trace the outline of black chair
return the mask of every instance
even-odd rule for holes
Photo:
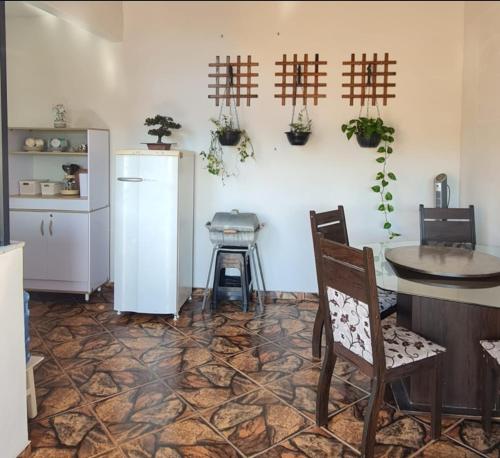
[[[467,208],[426,208],[422,205],[419,206],[420,218],[420,231],[421,245],[435,245],[475,249],[476,241],[475,229],[474,206],[471,205]]]

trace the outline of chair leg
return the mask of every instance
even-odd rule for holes
[[[385,381],[374,377],[372,383],[370,400],[367,408],[367,412],[364,425],[362,445],[362,456],[365,458],[374,458],[374,451],[376,435],[378,414],[384,398],[385,388]]]
[[[442,370],[442,358],[438,356],[435,360],[435,364],[432,375],[431,402],[431,435],[432,439],[438,439],[441,435],[441,425],[442,403],[442,378],[441,374]]]
[[[496,395],[495,390],[496,385],[495,380],[494,370],[491,363],[491,359],[488,355],[484,355],[484,376],[485,384],[483,394],[483,416],[482,420],[484,432],[489,438],[491,434],[492,422],[492,413],[494,401],[494,396]]]
[[[323,316],[321,312],[321,307],[319,307],[316,315],[313,329],[312,346],[312,353],[314,358],[321,359],[321,346],[324,323]]]
[[[316,422],[318,426],[322,426],[326,424],[328,420],[328,415],[329,393],[331,385],[331,380],[335,365],[336,359],[337,358],[333,351],[333,346],[327,346],[326,353],[322,366],[321,373],[318,381],[316,405]]]

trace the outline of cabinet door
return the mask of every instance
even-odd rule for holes
[[[73,213],[53,212],[48,214],[48,227],[45,232],[46,234],[49,257],[47,261],[47,276],[49,280],[80,282],[88,282],[89,276],[89,214],[85,213]]]
[[[24,258],[24,279],[43,280],[47,278],[47,270],[46,266],[47,258],[47,244],[48,224],[46,220],[47,213],[38,212],[10,211],[10,221],[11,239],[17,241],[25,241],[23,260]]]

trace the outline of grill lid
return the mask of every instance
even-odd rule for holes
[[[241,232],[256,232],[259,228],[259,221],[256,214],[252,213],[241,213],[236,209],[229,212],[217,212],[214,216],[211,223],[207,224],[210,231],[214,231],[235,230]]]

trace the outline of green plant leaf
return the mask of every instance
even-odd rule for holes
[[[385,211],[386,208],[384,204],[380,204],[378,208],[379,211]]]
[[[380,153],[385,153],[385,147],[382,146],[378,148],[377,152]]]
[[[343,133],[345,133],[346,130],[348,126],[345,124],[344,123],[341,127]]]
[[[353,131],[348,131],[346,135],[348,139],[349,140],[350,140],[354,133]]]
[[[376,176],[376,180],[380,180],[384,178],[385,176],[383,172],[378,172]]]
[[[391,201],[393,198],[392,194],[389,192],[388,191],[385,195],[385,199],[388,201]]]
[[[385,222],[384,225],[384,229],[390,229],[392,226],[393,225],[389,222]]]
[[[391,180],[395,180],[397,179],[395,174],[392,172],[390,172],[387,174],[388,176]]]
[[[389,184],[389,182],[385,180],[382,180],[382,186],[385,187]]]
[[[387,149],[387,153],[390,154],[394,153],[393,152],[393,148],[392,147],[388,147]]]
[[[385,158],[384,157],[380,157],[375,160],[379,163],[383,163],[385,162]]]
[[[380,192],[381,188],[380,186],[376,185],[371,187],[372,191],[376,192],[376,193]]]
[[[394,211],[394,207],[392,205],[388,204],[387,206],[387,210],[388,212],[392,212]]]

